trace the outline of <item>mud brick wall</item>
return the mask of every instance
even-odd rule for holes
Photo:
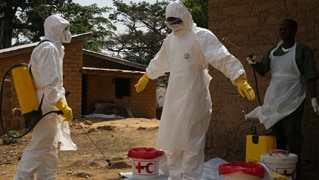
[[[66,51],[65,49],[65,54],[63,67],[64,79],[64,87],[66,91],[70,91],[72,93],[67,97],[67,101],[69,105],[72,109],[74,117],[76,118],[81,116],[82,94],[82,75],[81,71],[83,60],[83,41],[76,41],[69,44],[64,44]]]
[[[137,83],[141,75],[142,74],[133,74],[121,76],[115,74],[109,73],[111,74],[96,76],[91,74],[87,75],[86,90],[87,93],[86,106],[84,114],[89,114],[94,112],[95,108],[95,103],[100,102],[107,102],[115,104],[119,106],[125,107],[130,109],[134,117],[152,118],[156,118],[156,81],[150,80],[148,84],[144,90],[140,93],[136,93],[134,85]],[[130,79],[130,96],[124,96],[121,98],[117,98],[115,94],[115,86],[114,79],[118,77],[126,78]]]
[[[290,18],[294,19],[298,22],[299,26],[297,37],[297,41],[306,44],[314,50],[315,59],[319,59],[319,18],[318,14],[319,10],[319,1],[315,0],[309,0],[305,1],[297,0],[284,0],[280,1],[274,0],[265,1],[237,0],[209,0],[209,28],[229,50],[232,53],[242,62],[246,70],[248,79],[256,93],[255,81],[252,69],[246,62],[246,58],[248,54],[254,53],[260,60],[268,49],[274,46],[280,39],[278,32],[280,23],[286,18]],[[206,142],[206,160],[215,157],[220,157],[230,161],[238,160],[245,161],[245,138],[249,131],[251,126],[256,126],[258,134],[265,130],[263,126],[259,124],[258,119],[245,119],[245,114],[255,108],[259,104],[257,99],[251,102],[239,96],[236,89],[225,76],[215,69],[211,68],[210,73],[213,77],[210,89],[212,94],[213,110],[211,122]],[[307,95],[303,120],[304,142],[302,160],[302,165],[305,179],[317,179],[319,170],[319,118],[313,111],[309,97]],[[262,102],[270,78],[269,74],[263,77],[257,75],[259,94]],[[230,41],[222,41],[222,38],[226,38]],[[319,62],[317,62],[317,67],[319,70]],[[237,47],[233,46],[234,43]]]

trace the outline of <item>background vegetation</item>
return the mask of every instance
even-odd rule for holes
[[[46,17],[52,14],[61,14],[61,16],[70,21],[72,34],[78,34],[92,32],[92,36],[85,41],[84,48],[92,51],[104,53],[110,56],[116,56],[131,61],[147,65],[160,48],[162,41],[170,31],[163,22],[165,17],[165,9],[170,0],[159,0],[152,4],[145,1],[137,3],[130,2],[129,4],[125,4],[122,0],[113,0],[114,8],[108,7],[99,7],[95,4],[87,6],[83,6],[70,0],[14,0],[0,0],[0,49],[39,41],[40,37],[44,35],[43,23]],[[208,0],[184,0],[184,4],[188,7],[193,17],[194,21],[198,26],[208,28]],[[117,28],[115,24],[120,24],[124,26],[124,32],[116,33]]]

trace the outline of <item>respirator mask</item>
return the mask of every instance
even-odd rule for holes
[[[62,34],[62,43],[70,43],[72,38],[71,31],[70,33],[70,28],[68,27],[66,27]]]
[[[173,24],[171,25],[167,25],[169,29],[170,29],[174,32],[178,31],[182,29],[182,25],[180,24]]]
[[[174,32],[181,30],[183,28],[183,24],[181,19],[173,17],[168,17],[164,22],[167,26],[170,29]]]

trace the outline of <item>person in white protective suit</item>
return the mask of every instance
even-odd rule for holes
[[[76,150],[77,148],[70,138],[69,122],[72,122],[73,117],[72,110],[67,104],[65,97],[65,90],[63,86],[63,68],[64,47],[61,43],[70,43],[71,40],[70,25],[68,21],[57,15],[52,15],[47,17],[44,23],[45,36],[35,49],[33,50],[29,64],[33,77],[39,103],[43,97],[42,114],[52,111],[60,110],[64,113],[62,116],[55,113],[52,113],[42,118],[34,128],[32,138],[23,153],[16,172],[15,180],[33,180],[35,173],[38,180],[52,180],[56,179],[58,162],[58,145],[60,141],[60,150]]]
[[[156,145],[156,148],[164,150],[167,156],[167,163],[169,179],[173,180],[190,179],[200,180],[204,164],[204,149],[206,133],[210,123],[212,108],[211,99],[209,91],[209,85],[211,77],[208,73],[208,63],[222,72],[236,85],[241,96],[246,97],[252,101],[255,97],[255,93],[247,81],[244,68],[238,59],[231,54],[229,52],[211,31],[196,26],[190,13],[181,1],[171,1],[166,8],[166,18],[165,22],[172,31],[165,39],[160,50],[151,61],[146,70],[146,72],[139,80],[135,86],[138,93],[144,89],[150,79],[155,79],[163,75],[167,72],[170,72],[169,80],[164,102]]]
[[[251,58],[247,59],[249,64],[252,64],[253,68],[261,75],[271,72],[271,79],[264,98],[264,102],[262,106],[259,106],[247,114],[247,118],[258,118],[260,122],[264,125],[266,129],[271,129],[276,135],[277,145],[277,149],[288,149],[290,153],[298,154],[299,161],[296,168],[296,179],[300,179],[300,162],[303,142],[302,127],[302,116],[304,109],[304,102],[306,98],[306,87],[303,80],[306,80],[312,105],[315,112],[319,114],[319,108],[316,96],[316,81],[319,75],[317,71],[312,50],[307,46],[296,41],[295,38],[297,32],[298,26],[297,22],[292,19],[284,19],[280,25],[279,29],[279,33],[281,40],[278,44],[270,49],[265,55],[260,62],[258,62]]]

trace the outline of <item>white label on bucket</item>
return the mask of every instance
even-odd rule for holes
[[[288,176],[290,176],[294,174],[295,173],[295,169],[293,168],[276,168],[276,172],[283,175]]]
[[[276,172],[289,178],[287,179],[289,180],[295,180],[296,178],[295,179],[296,173],[296,169],[288,168],[276,168],[276,169],[275,173]]]
[[[274,172],[285,176],[288,177],[288,180],[295,180],[296,171],[295,167],[284,167],[283,168],[284,164],[275,164],[267,163],[263,162],[265,168],[267,168],[271,173],[275,173]]]
[[[146,160],[140,159],[136,160],[136,159],[132,161],[132,166],[133,164],[132,170],[133,168],[133,173],[139,175],[148,175],[146,176],[152,175],[156,175],[158,174],[157,161],[153,159],[154,160]]]

